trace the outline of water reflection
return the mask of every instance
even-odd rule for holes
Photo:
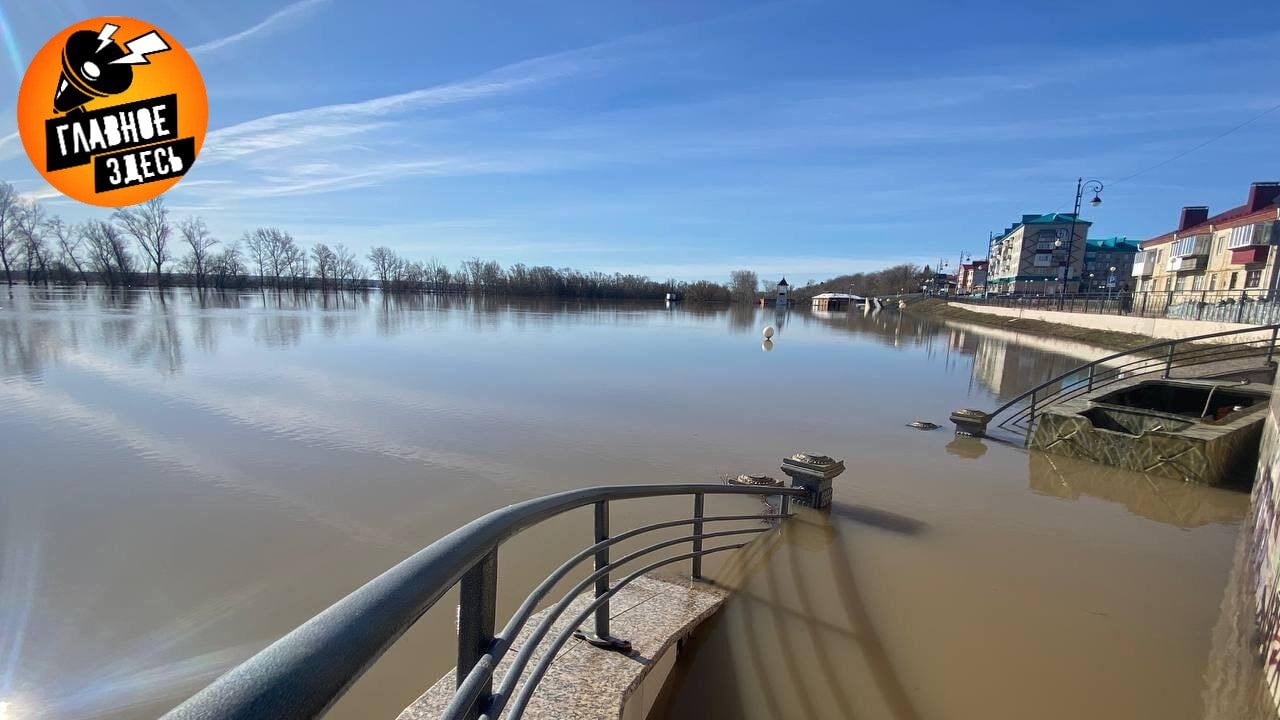
[[[913,418],[941,420],[956,406],[982,406],[1075,362],[1072,355],[1000,335],[882,311],[816,315],[802,309],[339,293],[17,288],[0,306],[0,438],[8,451],[0,483],[0,518],[0,668],[12,667],[0,697],[62,717],[153,718],[205,680],[405,556],[479,514],[538,494],[602,483],[713,481],[725,474],[775,473],[780,458],[808,448],[849,459],[831,519],[755,552],[784,561],[752,591],[793,612],[791,620],[771,620],[771,605],[752,606],[737,617],[768,632],[738,670],[745,679],[795,670],[769,666],[771,650],[805,656],[815,628],[839,628],[851,656],[831,642],[821,650],[835,668],[864,668],[868,674],[832,700],[842,710],[875,696],[895,713],[954,716],[915,690],[952,671],[905,652],[959,634],[968,647],[978,647],[995,614],[1019,620],[1002,657],[1043,652],[1015,641],[1043,633],[1064,647],[1108,647],[1087,627],[1077,640],[1042,628],[1075,611],[1082,587],[1117,605],[1135,577],[1172,596],[1167,579],[1188,572],[1189,598],[1222,587],[1213,569],[1227,564],[1218,534],[1233,528],[1233,495],[1204,499],[1128,477],[1097,479],[1009,448],[904,427]],[[392,716],[453,663],[451,608],[443,608],[330,714],[335,718]],[[585,519],[578,534],[552,533],[504,549],[500,603],[514,603],[590,533]],[[1097,544],[1150,541],[1146,571],[1091,556]],[[1176,609],[1164,615],[1176,638],[1204,633],[1213,621]],[[663,510],[617,508],[619,528],[671,519]],[[1039,568],[1058,564],[1095,570],[1045,578]],[[773,353],[761,352],[760,331],[774,325]],[[821,592],[839,586],[843,599],[827,608]],[[997,677],[1007,670],[997,657],[980,670]],[[1190,650],[1165,661],[1181,673]]]
[[[1206,487],[1173,479],[1142,474],[1031,450],[1030,455],[1030,489],[1045,495],[1073,501],[1086,497],[1121,504],[1134,515],[1183,528],[1195,528],[1210,524],[1237,524],[1247,503],[1247,494],[1230,489]]]
[[[956,523],[949,513],[930,510],[915,517],[868,505],[839,502],[829,516],[805,511],[778,535],[764,538],[716,578],[736,590],[720,614],[703,626],[688,644],[659,703],[659,715],[677,720],[750,720],[783,717],[864,718],[895,720],[934,717],[985,720],[992,718],[1226,718],[1268,720],[1274,714],[1259,691],[1261,674],[1251,646],[1234,628],[1245,624],[1248,593],[1230,583],[1220,609],[1227,557],[1248,498],[1242,494],[1147,478],[1035,454],[1031,462],[1031,486],[1041,501],[1016,508],[1027,517],[1002,519],[1015,488],[986,486],[989,519],[1002,533]],[[1175,533],[1144,537],[1114,509],[1116,504]],[[1051,499],[1102,499],[1102,503],[1074,509],[1074,522],[1063,526]],[[1052,539],[1060,534],[1081,538],[1080,551]],[[936,484],[947,504],[961,496]],[[1216,618],[1215,643],[1204,642]]]

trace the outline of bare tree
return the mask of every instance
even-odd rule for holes
[[[15,231],[15,217],[20,210],[21,202],[19,195],[14,187],[9,183],[0,181],[0,262],[3,266],[8,286],[13,286],[12,272],[12,266],[17,260],[16,256],[19,252],[17,246],[17,235]]]
[[[187,263],[198,287],[204,287],[208,271],[209,257],[212,249],[219,241],[213,237],[202,218],[194,216],[186,219],[179,223],[179,232],[183,241],[189,248]]]
[[[14,215],[15,230],[25,262],[27,283],[32,284],[39,275],[48,286],[47,246],[43,234],[45,228],[46,214],[42,206],[35,202],[20,202]]]
[[[55,215],[46,222],[47,233],[53,237],[58,249],[58,261],[66,271],[74,270],[81,282],[88,282],[83,260],[80,256],[83,245],[83,237],[79,228],[64,221]]]
[[[364,269],[360,264],[353,252],[341,243],[337,243],[334,248],[335,260],[335,276],[341,284],[345,284],[349,288],[353,288],[364,273]]]
[[[731,272],[729,285],[731,294],[735,300],[740,302],[753,301],[756,296],[756,291],[758,284],[758,275],[753,271],[740,269]]]
[[[311,254],[314,268],[319,281],[321,290],[325,290],[335,279],[337,260],[337,256],[334,251],[322,242],[318,242],[312,247]]]
[[[211,256],[210,263],[216,287],[224,288],[228,286],[246,272],[243,256],[238,241],[224,247],[222,251]]]
[[[383,290],[390,290],[396,265],[399,261],[393,250],[385,246],[377,246],[372,248],[367,256],[374,274]]]
[[[279,288],[281,276],[295,275],[295,279],[305,272],[306,257],[304,252],[298,247],[290,234],[278,228],[259,228],[245,234],[243,239],[249,251],[250,260],[256,265],[262,284],[266,285],[266,278],[271,278],[274,287]]]
[[[294,239],[286,234],[287,241],[282,246],[282,269],[290,276],[293,287],[298,288],[305,287],[309,269],[307,253],[292,240]]]
[[[112,223],[100,220],[90,220],[81,227],[81,234],[88,248],[90,266],[111,285],[128,285],[133,271],[133,260],[128,251],[127,243],[121,231]]]
[[[131,207],[119,209],[113,213],[112,217],[122,230],[134,238],[154,267],[157,287],[162,286],[163,264],[169,260],[169,240],[173,230],[168,221],[168,211],[162,197],[157,197],[144,203]]]

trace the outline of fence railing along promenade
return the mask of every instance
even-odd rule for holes
[[[1189,290],[1031,295],[953,296],[947,299],[958,302],[1000,307],[1158,318],[1173,318],[1262,325],[1280,322],[1280,293],[1251,289],[1237,290]]]
[[[1013,431],[1029,440],[1038,415],[1049,407],[1121,382],[1158,374],[1162,378],[1170,378],[1175,370],[1203,372],[1208,375],[1219,369],[1237,370],[1270,366],[1276,358],[1280,323],[1253,328],[1239,329],[1159,342],[1106,356],[1057,375],[1021,393],[990,412],[966,409],[954,412],[951,417],[959,434],[985,436],[993,422],[997,428]]]
[[[519,718],[558,651],[584,622],[595,616],[588,643],[625,649],[625,643],[609,635],[609,599],[622,588],[645,573],[673,563],[689,561],[692,578],[702,578],[702,557],[743,547],[750,536],[764,532],[789,515],[792,498],[814,505],[829,501],[810,488],[708,484],[599,486],[537,498],[493,511],[438,540],[355,591],[226,674],[166,715],[167,720],[313,719],[324,714],[371,665],[452,587],[460,585],[456,687],[443,719]],[[572,556],[535,587],[500,631],[495,633],[499,546],[522,531],[575,508],[594,507],[594,543]],[[628,499],[691,495],[693,516],[646,525],[613,535],[609,520],[611,503]],[[494,672],[536,609],[557,584],[588,558],[594,559],[594,571],[571,588],[537,623],[494,689]],[[781,496],[777,513],[706,515],[705,499],[714,495]],[[657,530],[689,527],[689,534],[649,544],[611,562],[610,546]],[[547,640],[557,619],[590,587],[595,595],[564,630]],[[647,562],[611,584],[611,573],[663,549],[689,545],[690,551]],[[707,530],[708,524],[739,523],[724,530]],[[550,643],[530,670],[530,665],[543,642]],[[708,547],[708,540],[728,542]],[[424,687],[435,680],[424,677]]]

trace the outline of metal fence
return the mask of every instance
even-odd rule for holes
[[[1236,290],[1192,291],[1188,290],[1032,295],[1020,295],[954,296],[951,301],[1000,307],[1160,318],[1174,318],[1263,325],[1280,322],[1280,293],[1255,289]]]
[[[814,502],[808,489],[706,484],[600,486],[550,495],[502,508],[463,526],[380,575],[229,672],[165,716],[169,720],[246,720],[264,718],[283,720],[320,717],[398,639],[453,586],[460,585],[456,689],[442,719],[519,718],[552,660],[581,624],[595,617],[588,641],[625,649],[626,645],[609,634],[609,598],[646,571],[688,560],[693,578],[702,578],[702,556],[741,548],[749,536],[765,531],[789,515],[791,499]],[[594,543],[567,560],[535,587],[500,632],[495,632],[499,547],[524,529],[586,505],[594,508]],[[608,521],[611,501],[680,495],[693,496],[692,515],[612,534]],[[556,585],[588,558],[594,559],[594,571],[568,591],[535,626],[494,689],[494,672],[527,622]],[[777,511],[746,515],[706,515],[706,495],[731,495],[782,496]],[[690,527],[689,534],[647,545],[611,563],[610,548],[618,543],[656,530]],[[578,596],[593,588],[593,600],[560,631],[552,635],[553,626]],[[628,564],[651,559],[611,584],[610,573]],[[651,560],[654,551],[687,545],[691,551]],[[705,526],[737,521],[738,526],[712,531]],[[741,521],[762,521],[769,523],[742,528]],[[704,545],[708,540],[730,539],[727,544]],[[548,643],[535,664],[536,651]]]

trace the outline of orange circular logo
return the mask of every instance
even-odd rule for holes
[[[97,206],[122,207],[150,200],[174,186],[191,167],[202,146],[209,117],[204,83],[193,59],[168,33],[147,23],[127,17],[100,17],[70,26],[52,38],[34,57],[21,83],[17,105],[17,120],[22,143],[32,163],[50,185],[69,197]]]

